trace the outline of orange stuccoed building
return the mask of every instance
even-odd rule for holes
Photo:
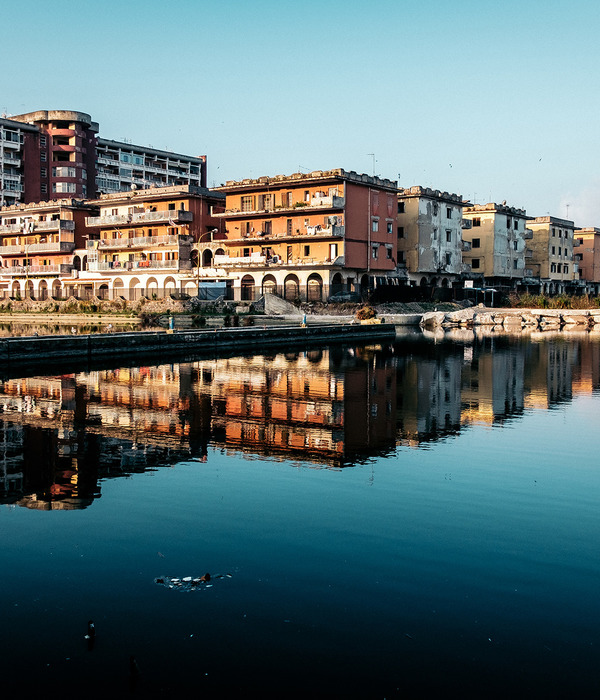
[[[402,274],[397,264],[396,216],[397,182],[336,169],[229,182],[216,189],[226,195],[225,212],[219,215],[226,221],[226,250],[224,255],[215,256],[214,265],[227,271],[233,283],[234,298],[242,300],[254,300],[266,293],[274,293],[291,301],[325,301],[332,295],[349,293],[360,294],[381,284],[394,283]]]

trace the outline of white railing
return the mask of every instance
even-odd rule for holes
[[[91,271],[115,271],[119,272],[144,269],[151,270],[163,269],[182,270],[191,270],[191,261],[169,260],[141,260],[139,261],[130,261],[88,262],[88,269]]]
[[[63,274],[70,274],[73,267],[73,265],[67,264],[60,264],[56,265],[42,265],[22,266],[4,267],[0,268],[0,276],[7,277],[25,275],[32,275]]]
[[[129,224],[147,222],[162,222],[172,220],[175,222],[191,222],[193,219],[193,213],[185,210],[163,210],[161,211],[147,211],[130,214],[109,215],[105,215],[98,217],[86,217],[86,225],[95,227],[118,224]]]
[[[320,225],[313,226],[306,226],[306,233],[309,235],[343,237],[345,233],[345,226],[335,225],[326,226]]]
[[[215,255],[213,259],[215,267],[233,265],[251,266],[256,265],[265,265],[267,260],[266,256],[258,255],[231,257],[227,255]]]
[[[147,237],[106,239],[92,240],[87,242],[87,248],[92,249],[115,249],[142,248],[158,246],[170,246],[191,245],[193,240],[190,236],[168,235],[166,236],[159,236]]]

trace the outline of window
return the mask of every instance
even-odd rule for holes
[[[310,247],[309,245],[305,245],[304,248],[304,256],[306,257],[310,256]]]
[[[556,248],[557,247],[553,246],[552,245],[551,250],[552,255],[555,255],[556,253]]]
[[[452,217],[452,209],[451,207],[447,207],[446,210],[446,217],[447,219],[451,219]]]
[[[241,211],[243,212],[252,211],[253,209],[253,197],[254,196],[251,195],[247,196],[242,196],[241,199]]]
[[[405,213],[405,203],[403,202],[398,202],[398,213],[401,214]]]
[[[473,238],[472,241],[472,248],[480,248],[480,238]]]
[[[41,135],[40,138],[40,146],[45,147],[47,146],[47,136],[45,135]]]
[[[558,256],[561,257],[562,255],[562,249],[560,246],[558,249]]]
[[[121,154],[120,159],[121,162],[126,163],[130,163],[131,161],[131,157],[127,154]]]
[[[552,263],[551,266],[551,272],[554,273],[556,272],[556,263]]]
[[[377,259],[378,257],[378,250],[379,246],[377,245],[373,245],[372,248],[372,257],[373,259]]]
[[[569,269],[567,264],[566,263],[563,267],[563,270],[566,275],[568,273],[568,269]]]
[[[515,269],[516,270],[518,266],[518,262],[517,259],[514,259],[513,262],[513,269]]]
[[[59,183],[53,183],[52,190],[57,193],[76,193],[76,187],[75,183],[57,182]]]
[[[392,255],[393,251],[392,247],[388,246],[386,246],[386,258],[388,259],[392,259]]]
[[[446,253],[445,256],[445,261],[446,265],[450,265],[451,263],[451,253]]]
[[[437,227],[434,227],[433,232],[433,239],[436,240],[437,240],[437,237],[438,231]]]
[[[42,178],[46,178],[48,176],[48,172],[47,168],[41,168],[40,174]]]
[[[169,203],[168,206],[168,210],[170,211],[174,211],[176,206],[175,203]]]
[[[480,227],[481,225],[481,219],[480,217],[476,217],[472,219],[472,226],[475,227]]]
[[[562,230],[559,229],[558,233],[558,237],[561,238],[562,238]]]
[[[292,233],[292,219],[287,219],[286,222],[286,231],[287,235],[291,235]]]
[[[308,191],[304,191],[304,200],[305,202],[309,202],[310,200],[310,192]]]
[[[43,194],[47,194],[48,192],[48,188],[47,184],[43,183],[45,184],[41,184],[41,193]]]
[[[270,221],[264,221],[263,224],[262,230],[264,235],[271,235],[272,231],[272,222]]]
[[[518,225],[519,223],[517,219],[514,219],[513,224],[513,226],[514,230],[518,230]]]
[[[392,222],[387,222],[386,226],[387,228],[387,232],[388,234],[392,234],[393,232],[393,226]]]
[[[406,264],[405,253],[404,251],[398,251],[398,262],[401,263]]]
[[[518,241],[514,240],[516,241],[513,241],[513,247],[514,251],[517,251],[518,249]]]
[[[40,158],[41,162],[46,162],[47,160],[47,153],[44,151],[43,150],[40,154]]]
[[[400,239],[405,237],[405,234],[404,227],[398,227],[397,230],[397,237]]]
[[[452,240],[452,231],[450,230],[446,230],[446,242],[451,242]]]
[[[243,248],[243,257],[250,257],[250,248]]]
[[[439,205],[436,201],[434,204],[433,202],[433,215],[436,216],[438,215],[439,211]]]
[[[373,219],[372,222],[372,232],[378,232],[379,228],[379,223],[378,219]]]
[[[556,229],[554,228],[552,228],[552,237],[555,237],[556,235]]]
[[[480,267],[480,259],[477,258],[473,258],[471,262],[472,269],[479,269]]]
[[[511,217],[507,217],[507,224],[506,224],[508,229],[510,229],[512,225],[512,221]]]
[[[562,269],[562,265],[563,264],[559,263],[557,265],[557,272],[560,273],[561,273]]]

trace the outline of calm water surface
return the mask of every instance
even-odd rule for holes
[[[600,477],[597,448],[600,401],[600,339],[587,335],[539,335],[530,339],[461,334],[442,339],[419,336],[384,347],[322,350],[0,381],[1,591],[0,663],[4,690],[61,693],[66,697],[247,696],[388,697],[451,693],[466,697],[526,695],[597,697],[599,691],[600,611],[599,581]],[[84,638],[90,618],[98,630],[92,650]],[[211,582],[171,582],[209,573]]]

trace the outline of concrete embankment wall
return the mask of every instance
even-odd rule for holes
[[[239,328],[208,330],[177,331],[173,333],[162,331],[85,335],[0,338],[0,367],[11,370],[26,367],[35,367],[44,372],[47,365],[68,367],[94,363],[107,358],[114,360],[145,356],[158,356],[158,361],[169,362],[173,356],[184,354],[191,357],[196,353],[205,355],[210,352],[239,351],[278,347],[284,349],[295,346],[322,345],[330,343],[366,343],[391,340],[395,339],[395,328],[392,324],[369,325],[356,325],[264,328]]]
[[[600,328],[600,309],[491,309],[471,308],[448,313],[440,312],[431,312],[423,314],[421,322],[421,327],[446,329],[485,326],[496,326],[515,331],[527,329],[553,330],[564,328]]]

